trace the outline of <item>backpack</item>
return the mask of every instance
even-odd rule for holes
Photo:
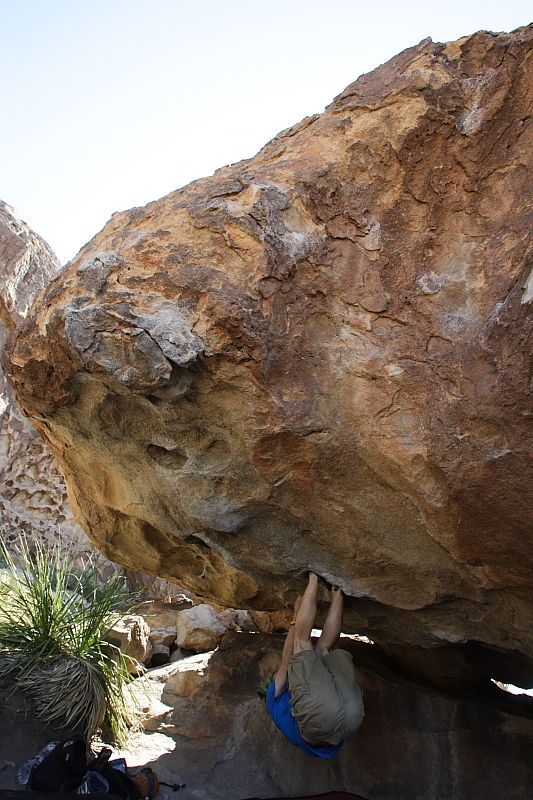
[[[88,763],[86,742],[82,736],[75,736],[52,747],[49,745],[34,758],[26,785],[28,789],[43,792],[61,792],[69,789],[62,787],[76,786],[80,784],[87,770]]]
[[[54,745],[49,745],[34,758],[26,785],[27,789],[42,792],[56,792],[79,795],[98,794],[113,794],[124,800],[153,800],[159,791],[159,780],[151,768],[144,768],[133,777],[128,774],[124,760],[120,759],[115,762],[109,761],[112,751],[108,748],[103,748],[94,760],[90,756],[85,739],[81,736],[76,736]]]

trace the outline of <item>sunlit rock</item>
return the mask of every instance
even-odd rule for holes
[[[533,655],[533,540],[530,523],[531,481],[527,444],[531,410],[526,390],[531,297],[527,249],[530,238],[527,111],[529,86],[526,70],[531,28],[508,34],[481,33],[444,45],[425,40],[347,87],[325,111],[279,134],[252,159],[227,167],[142,208],[115,214],[47,290],[21,331],[11,336],[7,368],[22,407],[58,458],[78,520],[105,554],[128,567],[175,580],[205,598],[236,608],[289,611],[309,568],[344,589],[348,629],[394,647],[476,642],[489,665],[493,653]]]

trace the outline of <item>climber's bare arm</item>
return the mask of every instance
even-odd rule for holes
[[[287,681],[287,675],[289,658],[293,655],[294,647],[295,625],[291,624],[285,641],[280,665],[274,676],[275,688],[275,697],[277,697],[284,691]],[[301,603],[301,597],[298,596],[295,603],[294,610],[294,616],[295,618]]]

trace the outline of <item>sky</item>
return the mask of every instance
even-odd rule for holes
[[[19,0],[0,0],[0,196],[50,244],[64,264],[104,225],[113,212],[142,205],[224,165],[254,155],[275,133],[322,109],[351,82],[402,50],[429,36],[435,41],[448,41],[479,30],[510,31],[531,21],[531,5],[521,0],[449,0],[445,2],[328,0]]]

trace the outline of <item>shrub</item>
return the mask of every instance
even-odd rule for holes
[[[0,580],[0,668],[3,692],[22,689],[32,701],[37,715],[46,723],[66,729],[70,732],[79,731],[90,739],[102,726],[106,726],[114,739],[122,743],[135,719],[129,685],[128,658],[118,648],[106,641],[106,632],[117,619],[132,608],[136,598],[126,587],[124,579],[117,575],[100,584],[92,561],[88,561],[81,570],[74,570],[72,551],[59,543],[50,548],[37,543],[32,553],[24,539],[14,557],[0,541],[0,554],[7,567]]]

